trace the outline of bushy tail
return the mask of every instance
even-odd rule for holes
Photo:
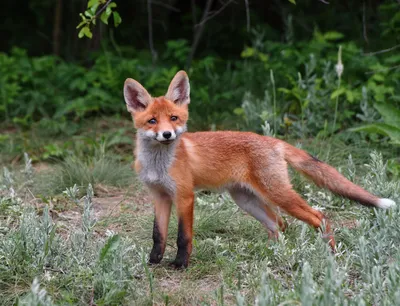
[[[385,199],[379,198],[368,192],[359,186],[351,182],[342,175],[335,169],[327,164],[319,160],[306,152],[288,144],[285,144],[285,159],[292,167],[312,180],[317,185],[328,189],[334,193],[358,202],[366,206],[378,207],[385,209],[395,205],[395,202],[389,199]]]

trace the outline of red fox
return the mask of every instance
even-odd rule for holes
[[[188,76],[184,71],[179,71],[171,81],[166,95],[157,98],[151,97],[144,87],[133,79],[126,79],[124,86],[124,96],[127,107],[133,118],[137,132],[135,169],[139,177],[148,187],[154,198],[154,207],[155,215],[153,233],[154,244],[148,261],[153,264],[158,263],[162,260],[166,244],[172,201],[176,206],[178,220],[177,257],[172,263],[176,268],[187,267],[192,250],[194,199],[194,188],[227,189],[236,204],[263,224],[271,236],[276,237],[279,230],[285,230],[285,224],[278,211],[280,210],[316,228],[323,228],[330,245],[334,250],[335,242],[329,222],[321,212],[310,207],[302,197],[293,190],[287,170],[287,164],[311,179],[320,187],[326,187],[334,193],[343,196],[367,206],[387,209],[396,203],[389,199],[378,198],[348,180],[332,167],[303,151],[281,140],[248,132],[221,131],[188,133],[186,126],[188,118],[188,106],[190,102],[190,88]]]

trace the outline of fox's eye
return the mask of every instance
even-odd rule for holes
[[[158,121],[154,118],[151,119],[147,122],[151,124],[156,124],[157,122]]]
[[[176,116],[171,116],[170,120],[171,118],[171,121],[175,121],[179,118]]]

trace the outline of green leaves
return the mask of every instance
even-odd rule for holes
[[[389,104],[375,104],[374,106],[378,111],[381,115],[385,123],[389,125],[395,126],[400,129],[400,110],[397,108]]]
[[[111,15],[113,13],[114,19],[114,25],[117,27],[121,21],[121,19],[118,13],[118,12],[112,12],[112,8],[114,8],[117,6],[116,3],[113,2],[109,4],[104,12],[102,13],[100,18],[102,22],[108,25],[108,19]],[[119,23],[116,22],[116,18],[119,18]],[[118,15],[117,16],[117,17],[114,16]]]
[[[323,33],[316,31],[314,34],[315,39],[320,42],[333,42],[341,39],[345,37],[344,36],[342,33],[334,31],[331,31]]]
[[[330,31],[325,33],[324,33],[323,37],[324,39],[329,41],[334,40],[338,40],[343,38],[344,36],[343,34],[335,31]]]
[[[100,252],[100,256],[99,258],[100,262],[104,261],[104,260],[107,256],[109,254],[113,251],[117,249],[119,245],[120,241],[120,236],[118,235],[114,235],[108,239],[106,243],[103,247]]]
[[[254,48],[246,47],[241,53],[241,57],[244,58],[246,58],[254,56],[255,52],[255,49]]]
[[[122,21],[122,20],[118,12],[114,11],[113,14],[114,22],[114,26],[117,27],[118,27],[118,26]]]
[[[378,134],[386,136],[388,136],[393,144],[400,144],[400,130],[399,128],[382,123],[373,123],[375,124],[371,124],[365,125],[355,128],[350,129],[350,131],[359,132],[365,132],[373,134]]]
[[[357,90],[354,90],[348,89],[344,87],[340,87],[332,92],[331,96],[330,96],[332,100],[333,100],[343,95],[345,95],[348,102],[352,103],[353,102],[360,96]]]
[[[337,89],[331,94],[331,99],[334,99],[342,95],[346,92],[346,89],[342,87]]]
[[[350,131],[359,132],[365,132],[373,134],[378,134],[388,136],[393,144],[400,145],[400,110],[393,106],[388,104],[375,104],[374,106],[377,111],[381,114],[384,123],[376,123],[365,125],[358,127],[350,129]]]
[[[259,60],[264,63],[268,61],[269,57],[268,54],[261,52],[256,49],[250,47],[246,47],[241,53],[241,57],[244,58],[255,58]]]
[[[80,15],[82,21],[78,24],[77,29],[81,28],[78,34],[78,37],[81,38],[85,37],[92,38],[92,32],[90,26],[96,24],[96,20],[100,15],[100,19],[103,23],[108,25],[109,16],[113,15],[114,21],[114,26],[116,27],[120,24],[122,20],[118,12],[114,10],[117,6],[116,2],[111,2],[104,0],[90,0],[87,6],[87,10],[82,14],[81,12]]]
[[[103,23],[108,25],[108,19],[111,14],[111,10],[107,8],[106,11],[101,14],[100,18]]]
[[[80,31],[78,35],[79,38],[81,38],[85,36],[89,38],[93,38],[91,37],[93,36],[91,31],[89,27],[90,26],[87,26],[83,27]]]

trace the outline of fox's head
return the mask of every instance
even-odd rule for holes
[[[172,80],[167,91],[166,95],[154,99],[141,84],[134,80],[129,78],[125,81],[124,88],[124,96],[128,111],[132,114],[135,126],[139,137],[143,140],[149,141],[153,144],[162,144],[166,145],[175,141],[180,135],[186,131],[186,123],[188,119],[188,105],[190,102],[190,88],[188,76],[185,71],[179,71]]]

